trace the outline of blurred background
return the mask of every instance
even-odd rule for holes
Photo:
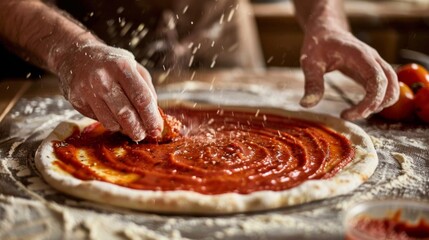
[[[385,60],[392,64],[400,64],[408,62],[417,62],[429,68],[429,0],[345,0],[345,8],[353,33],[360,39],[376,49]],[[268,67],[299,67],[299,54],[303,38],[303,33],[294,15],[293,3],[287,0],[251,0],[257,27],[257,31],[265,62]],[[7,50],[2,46],[0,46],[0,78],[21,77],[37,77],[44,72],[26,63]]]
[[[345,9],[347,13],[351,29],[358,38],[376,49],[385,60],[392,64],[399,64],[413,60],[421,63],[427,66],[429,59],[426,55],[429,55],[429,0],[370,0],[366,1],[358,0],[345,0]],[[261,43],[266,62],[268,66],[299,66],[299,52],[303,38],[303,34],[293,14],[293,7],[290,1],[282,1],[254,0],[254,9]]]

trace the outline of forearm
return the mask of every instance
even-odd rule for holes
[[[46,69],[55,72],[58,64],[61,60],[61,52],[75,44],[90,41],[98,41],[93,35],[84,28],[66,16],[58,10],[48,6],[41,1],[33,0],[0,0],[0,38],[22,57],[28,61]]]
[[[343,0],[294,0],[294,4],[297,18],[299,22],[305,31],[312,28],[316,27],[320,27],[329,26],[330,28],[335,27],[344,30],[348,30],[348,24],[346,16],[343,7]]]

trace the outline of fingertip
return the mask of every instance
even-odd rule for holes
[[[146,131],[145,131],[141,129],[139,131],[135,131],[130,134],[125,132],[122,132],[125,134],[129,136],[133,141],[138,142],[142,141],[143,140],[147,137]]]
[[[311,107],[317,105],[321,100],[323,96],[324,92],[324,79],[323,77],[326,69],[323,62],[315,62],[309,61],[302,64],[302,67],[305,78],[305,92],[303,97],[300,101],[300,105],[304,107]]]
[[[161,137],[164,127],[164,119],[158,109],[158,106],[151,106],[151,110],[149,110],[151,117],[147,118],[146,117],[146,121],[144,121],[149,136],[154,138]]]
[[[159,116],[155,129],[153,130],[154,132],[153,134],[157,137],[161,137],[162,135],[163,130],[164,132],[164,121],[165,121],[163,117],[162,118],[162,114],[158,111],[158,116]]]
[[[340,117],[346,120],[352,121],[366,118],[370,116],[374,111],[367,109],[365,111],[361,112],[357,109],[355,108],[345,109],[341,114]]]
[[[382,69],[386,78],[386,80],[387,84],[384,98],[379,110],[381,110],[392,105],[398,100],[400,92],[399,89],[399,84],[398,79],[396,73],[392,67],[386,62],[382,59],[380,57],[377,61]]]
[[[398,83],[394,84],[391,84],[386,91],[387,92],[385,98],[382,108],[385,108],[391,106],[397,102],[400,96],[400,92],[399,85]]]
[[[306,94],[300,101],[300,105],[304,107],[312,107],[316,105],[321,101],[322,95],[320,94]]]
[[[147,135],[145,131],[141,129],[136,127],[137,130],[131,131],[133,132],[126,131],[122,129],[121,132],[126,135],[134,141],[137,142],[141,141],[146,138]]]
[[[395,95],[387,99],[386,100],[382,106],[380,107],[380,111],[385,108],[389,107],[393,105],[397,102],[399,98],[399,93],[397,96]]]
[[[115,122],[116,123],[111,122],[113,123],[108,123],[104,124],[102,123],[105,128],[110,131],[114,132],[121,131],[121,127]]]
[[[343,119],[351,121],[356,120],[362,118],[360,114],[355,111],[348,109],[349,110],[345,110],[341,113],[340,117]]]
[[[158,129],[155,129],[151,131],[150,132],[149,136],[156,139],[159,138],[163,137],[162,136],[162,131]]]
[[[154,137],[161,137],[164,129],[164,118],[163,120],[161,113],[160,115],[159,112],[156,115],[154,120],[152,126],[151,130],[148,131],[149,135],[149,136]]]

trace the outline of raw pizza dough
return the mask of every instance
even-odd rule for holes
[[[229,193],[214,195],[207,195],[191,191],[178,190],[174,191],[159,191],[137,190],[95,180],[83,181],[68,174],[52,163],[57,159],[53,152],[52,141],[63,140],[72,134],[73,127],[77,126],[82,129],[95,121],[85,118],[79,121],[61,122],[41,144],[36,153],[36,166],[44,178],[51,186],[60,191],[80,198],[117,206],[153,212],[172,213],[205,214],[219,214],[245,212],[271,209],[299,204],[327,198],[351,192],[370,177],[376,169],[378,162],[376,151],[370,138],[363,129],[352,123],[331,116],[306,112],[300,112],[269,108],[258,108],[260,114],[275,114],[280,116],[291,117],[321,123],[334,130],[341,133],[349,139],[355,149],[354,159],[334,176],[328,179],[308,180],[294,188],[281,191],[260,191],[247,194]],[[236,110],[254,113],[257,109],[248,107],[222,106],[223,109]],[[185,102],[169,103],[165,106],[179,105],[183,107],[195,107],[194,103]],[[204,110],[217,109],[218,105],[198,104]]]

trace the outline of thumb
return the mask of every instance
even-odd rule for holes
[[[325,72],[325,68],[324,65],[313,62],[303,60],[301,63],[305,78],[305,91],[304,95],[300,101],[300,105],[304,107],[310,107],[314,106],[318,104],[322,98],[324,94],[324,81],[323,76]]]

